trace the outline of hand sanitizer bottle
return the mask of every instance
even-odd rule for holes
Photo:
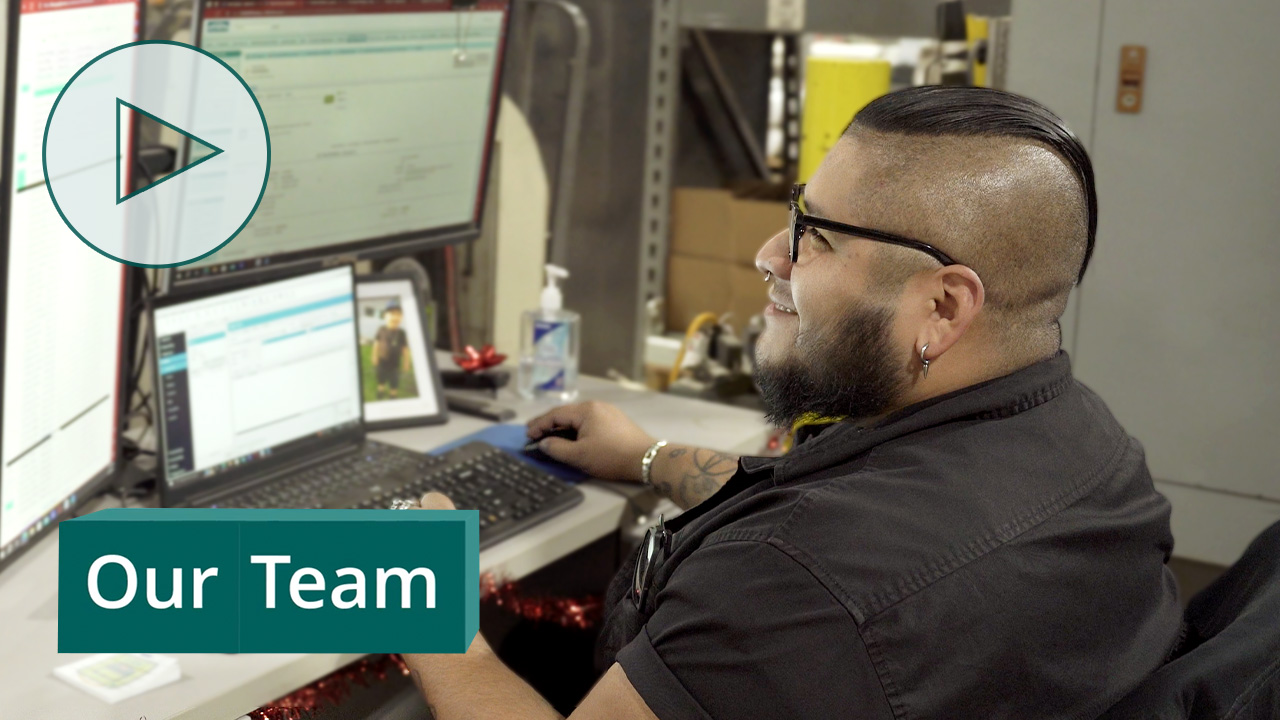
[[[548,263],[545,267],[547,283],[541,294],[540,308],[524,312],[522,316],[521,341],[518,376],[519,393],[526,398],[550,397],[567,403],[577,397],[577,388],[580,334],[580,314],[563,309],[563,295],[557,283],[569,276],[568,270]]]

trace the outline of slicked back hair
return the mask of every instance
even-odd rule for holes
[[[1065,161],[1080,183],[1087,214],[1087,239],[1083,261],[1077,275],[1077,282],[1082,279],[1093,252],[1096,237],[1098,204],[1092,165],[1087,152],[1078,138],[1059,117],[1038,102],[1016,94],[989,88],[950,86],[925,86],[909,88],[884,95],[873,101],[857,113],[846,130],[848,134],[860,129],[877,133],[942,137],[991,137],[1020,138],[1046,146]]]

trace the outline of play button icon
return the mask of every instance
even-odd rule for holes
[[[200,158],[174,171],[162,178],[150,182],[143,186],[125,194],[120,185],[123,179],[129,176],[128,170],[124,165],[128,160],[125,152],[117,151],[116,157],[117,205],[155,186],[157,183],[172,179],[196,166],[221,154],[223,150],[143,110],[132,104],[117,98],[117,139],[118,147],[124,147],[129,135],[129,130],[133,125],[129,118],[129,112],[135,113],[176,132],[194,147],[205,148],[209,152],[202,152]]]
[[[125,44],[95,58],[69,79],[54,104],[45,131],[43,158],[48,191],[61,217],[79,238],[102,254],[122,262],[142,267],[173,267],[199,260],[231,242],[250,220],[264,195],[270,167],[270,143],[265,117],[247,83],[225,62],[197,48],[167,40]],[[175,133],[180,145],[176,169],[164,176],[137,181],[146,171],[132,161],[140,125],[159,125]]]

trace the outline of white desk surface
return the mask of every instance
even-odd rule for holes
[[[0,716],[33,720],[124,720],[180,718],[184,720],[232,720],[317,679],[361,657],[353,654],[177,654],[183,675],[182,680],[111,706],[56,679],[52,669],[86,656],[57,653],[57,539],[56,531],[0,575]],[[581,397],[615,403],[652,435],[740,454],[754,454],[762,444],[766,427],[758,414],[751,411],[660,394],[627,390],[603,379],[583,378],[580,384]],[[481,570],[511,579],[521,578],[617,530],[625,509],[625,498],[594,483],[581,484],[586,500],[571,510],[481,553]],[[374,433],[376,439],[423,452],[485,428],[489,422],[455,413],[446,425]],[[524,402],[509,388],[498,399],[519,413],[514,422],[524,422],[556,405],[549,401]]]

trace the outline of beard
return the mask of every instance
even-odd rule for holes
[[[905,375],[891,346],[890,337],[892,314],[888,309],[859,303],[834,326],[797,335],[793,353],[786,358],[773,363],[757,362],[754,378],[760,392],[768,421],[780,427],[790,427],[805,414],[852,419],[871,418],[882,414],[892,406],[905,384]]]

